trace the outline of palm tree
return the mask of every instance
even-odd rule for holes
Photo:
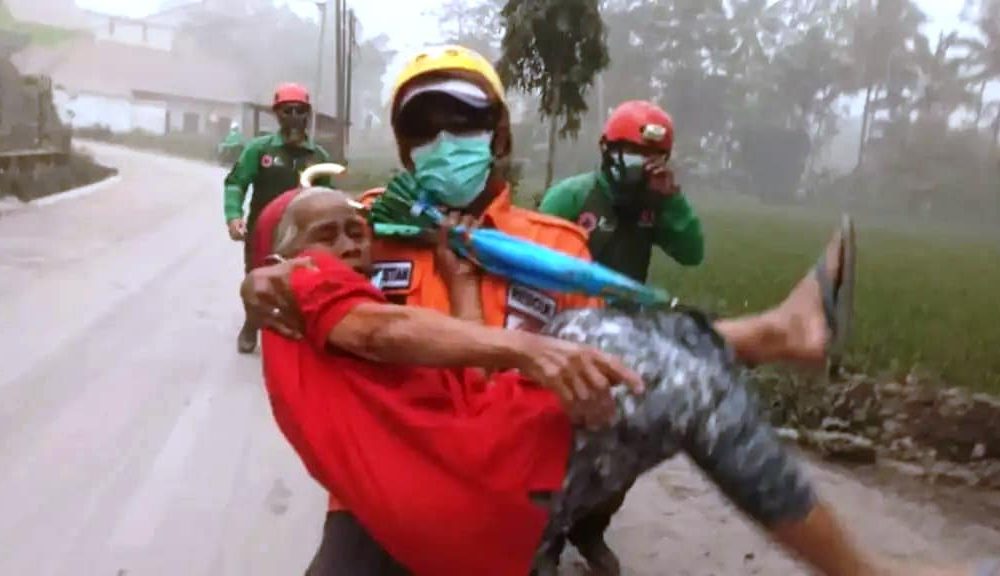
[[[962,106],[975,104],[976,97],[972,92],[970,82],[961,74],[965,64],[964,59],[950,54],[959,44],[958,33],[953,32],[946,36],[942,34],[934,51],[930,50],[929,41],[924,35],[918,35],[915,42],[914,57],[918,74],[916,92],[913,104],[919,117],[944,123]]]
[[[652,2],[649,18],[653,24],[649,41],[657,61],[655,82],[670,110],[682,127],[679,137],[691,144],[683,147],[689,152],[699,153],[700,144],[707,136],[725,131],[726,125],[725,101],[734,77],[724,69],[725,55],[732,50],[732,36],[725,33],[727,19],[723,0],[679,0],[674,2]]]
[[[436,13],[439,25],[446,42],[462,45],[475,50],[492,59],[499,57],[499,46],[503,31],[500,20],[500,13],[504,4],[502,0],[447,0]]]
[[[976,22],[981,38],[966,39],[963,44],[969,49],[971,54],[969,67],[973,70],[969,80],[979,83],[979,92],[975,125],[979,126],[985,113],[987,112],[984,98],[987,85],[991,82],[1000,79],[1000,0],[982,0],[978,16]],[[997,104],[997,117],[992,124],[994,146],[1000,147],[1000,104]]]
[[[866,144],[877,107],[873,106],[880,92],[892,83],[889,79],[897,78],[900,70],[908,67],[909,48],[926,18],[922,11],[910,0],[861,0],[854,16],[854,27],[853,59],[860,74],[851,85],[865,91],[865,101],[856,170],[863,165]],[[894,107],[898,101],[899,93],[891,94],[887,91],[886,102]]]

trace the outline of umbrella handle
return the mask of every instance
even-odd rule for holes
[[[331,163],[321,163],[310,166],[301,173],[299,181],[301,187],[308,188],[313,186],[313,180],[322,176],[336,176],[346,172],[346,168],[342,165],[330,162]]]
[[[476,256],[468,241],[470,233],[464,226],[458,226],[450,230],[451,235],[450,242],[452,249],[461,257],[471,262],[481,269],[488,272],[490,271]]]
[[[300,186],[303,188],[309,188],[313,186],[313,181],[319,177],[328,176],[332,177],[337,176],[346,172],[346,168],[339,164],[330,162],[312,165],[305,169],[300,176]],[[349,198],[347,201],[349,206],[357,211],[364,212],[368,210],[368,207],[362,203]]]

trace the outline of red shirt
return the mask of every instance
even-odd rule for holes
[[[307,341],[293,342],[265,330],[263,337],[263,363],[266,383],[276,421],[314,478],[336,495],[390,554],[418,576],[482,575],[519,576],[528,573],[549,513],[529,500],[528,492],[560,490],[571,441],[571,426],[556,396],[510,372],[495,375],[488,381],[473,369],[452,370],[379,364],[327,349],[327,337],[334,326],[354,307],[364,302],[384,302],[383,296],[366,279],[327,254],[311,253],[318,270],[297,269],[291,285],[306,319]]]

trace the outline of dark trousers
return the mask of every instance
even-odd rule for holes
[[[324,525],[322,542],[305,576],[409,576],[408,572],[400,565],[373,539],[352,514],[345,511],[328,512]]]
[[[254,257],[252,249],[253,243],[253,230],[248,226],[246,236],[243,242],[243,252],[245,273],[248,274],[253,268]]]
[[[613,515],[617,513],[623,505],[628,492],[634,484],[633,479],[620,491],[614,494],[609,498],[594,512],[585,516],[575,523],[568,534],[569,541],[578,548],[585,548],[592,543],[602,539],[611,522]]]
[[[610,525],[612,518],[622,507],[628,492],[634,484],[633,479],[622,489],[613,494],[594,510],[575,522],[565,537],[558,537],[552,540],[545,553],[557,558],[563,552],[567,540],[580,550],[585,550],[601,540]]]
[[[254,267],[254,260],[255,256],[253,253],[253,224],[256,218],[252,220],[248,220],[246,235],[243,244],[244,270],[245,274],[249,274]],[[248,329],[252,328],[249,314],[245,309],[244,329]]]

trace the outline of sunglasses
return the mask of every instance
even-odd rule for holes
[[[500,118],[500,111],[498,107],[476,108],[445,94],[430,93],[418,96],[400,112],[397,122],[397,131],[401,136],[416,141],[430,141],[445,131],[455,134],[477,133],[494,130]]]
[[[279,116],[296,117],[307,116],[310,112],[310,106],[299,104],[293,105],[286,105],[279,107],[276,111]]]

